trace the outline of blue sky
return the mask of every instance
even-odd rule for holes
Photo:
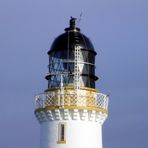
[[[0,0],[0,96],[1,100],[0,115],[0,147],[3,148],[39,148],[39,125],[34,115],[34,95],[44,91],[47,87],[47,83],[44,77],[47,72],[48,59],[47,52],[55,37],[64,32],[64,28],[68,26],[70,16],[79,17],[82,11],[82,18],[79,26],[82,32],[89,37],[92,41],[98,54],[96,61],[97,68],[96,72],[100,79],[97,83],[97,88],[105,93],[109,91],[111,92],[109,108],[109,117],[103,127],[103,140],[104,148],[147,148],[148,144],[147,140],[148,136],[148,119],[146,114],[148,113],[147,101],[148,97],[148,15],[148,0],[77,0],[73,1],[69,0],[13,0]]]

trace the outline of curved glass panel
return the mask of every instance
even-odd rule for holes
[[[48,81],[48,87],[51,88],[60,87],[61,81],[63,84],[63,86],[70,86],[74,85],[74,67],[75,63],[74,56],[74,50],[72,50],[69,52],[66,50],[61,50],[63,51],[59,51],[51,52],[49,55],[49,73],[47,77]],[[80,85],[84,87],[96,88],[95,87],[95,83],[96,79],[95,74],[95,64],[94,66],[95,59],[95,55],[91,52],[83,50],[81,50],[80,55],[80,62],[78,68],[79,66],[80,78]]]

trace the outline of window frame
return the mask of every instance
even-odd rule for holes
[[[65,144],[66,142],[66,123],[64,122],[60,122],[58,125],[58,139],[57,143],[60,144]]]

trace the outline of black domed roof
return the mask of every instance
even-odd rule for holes
[[[62,34],[57,37],[52,44],[50,50],[48,52],[49,55],[52,51],[65,50],[73,50],[75,46],[75,45],[79,45],[80,46],[82,50],[88,50],[94,52],[96,54],[95,50],[92,43],[91,43],[90,39],[80,32],[80,29],[75,27],[75,18],[71,18],[70,23],[70,27],[65,29],[65,33]]]

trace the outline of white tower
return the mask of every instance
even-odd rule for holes
[[[95,89],[95,81],[99,78],[95,74],[95,59],[96,53],[92,44],[90,40],[84,35],[80,31],[80,29],[75,27],[75,18],[71,18],[69,28],[66,28],[64,33],[56,38],[48,52],[49,58],[49,72],[46,78],[48,81],[48,89],[42,94],[40,94],[35,97],[35,114],[39,122],[41,127],[40,144],[40,148],[102,148],[102,126],[108,114],[108,96],[99,92],[99,91]]]

